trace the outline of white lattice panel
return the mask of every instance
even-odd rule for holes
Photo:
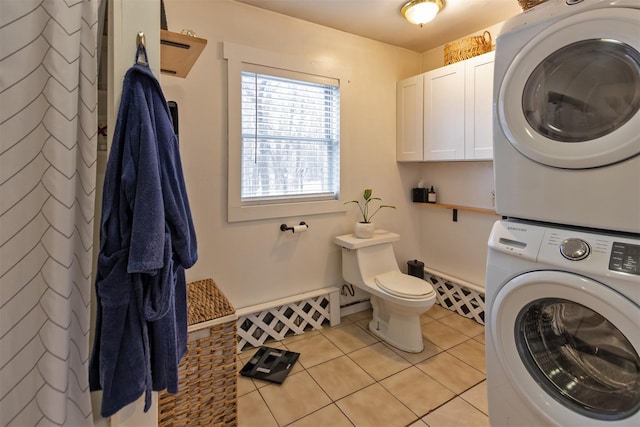
[[[273,306],[262,305],[255,307],[238,311],[238,320],[237,324],[238,336],[238,351],[240,351],[247,345],[258,347],[264,344],[267,339],[280,340],[284,339],[287,334],[293,334],[298,335],[304,333],[306,329],[322,329],[324,321],[334,325],[340,323],[340,312],[338,288],[326,288],[322,294],[304,294],[298,297],[303,298],[293,302],[291,298],[273,302]]]
[[[484,325],[484,315],[485,305],[484,294],[465,288],[450,280],[443,278],[426,271],[425,279],[431,283],[437,295],[437,303],[443,307],[456,312],[461,315],[468,318],[472,318],[477,322]]]

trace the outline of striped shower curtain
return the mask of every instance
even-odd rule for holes
[[[0,0],[0,426],[62,425],[67,426],[92,425],[91,402],[88,387],[88,373],[94,203],[96,171],[97,111],[97,75],[96,46],[99,0]]]

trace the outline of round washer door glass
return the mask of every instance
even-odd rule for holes
[[[627,44],[609,39],[593,39],[576,42],[557,50],[541,62],[534,70],[525,85],[522,98],[522,109],[527,121],[532,128],[552,141],[573,143],[587,141],[602,137],[618,129],[632,118],[640,108],[640,53]]]
[[[547,392],[561,403],[588,417],[606,420],[623,419],[638,411],[640,403],[640,357],[626,337],[613,324],[596,312],[578,303],[558,298],[543,298],[532,302],[521,310],[516,322],[516,343],[521,357],[530,373]]]

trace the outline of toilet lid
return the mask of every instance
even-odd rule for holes
[[[396,271],[392,271],[376,276],[375,279],[376,284],[382,289],[392,295],[412,299],[419,299],[426,298],[434,294],[434,289],[429,283],[421,279]]]

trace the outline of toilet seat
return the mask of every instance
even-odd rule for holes
[[[375,281],[378,286],[379,287],[391,295],[411,299],[424,299],[434,294],[435,292],[432,286],[424,280],[404,274],[398,271],[391,271],[375,277]]]

